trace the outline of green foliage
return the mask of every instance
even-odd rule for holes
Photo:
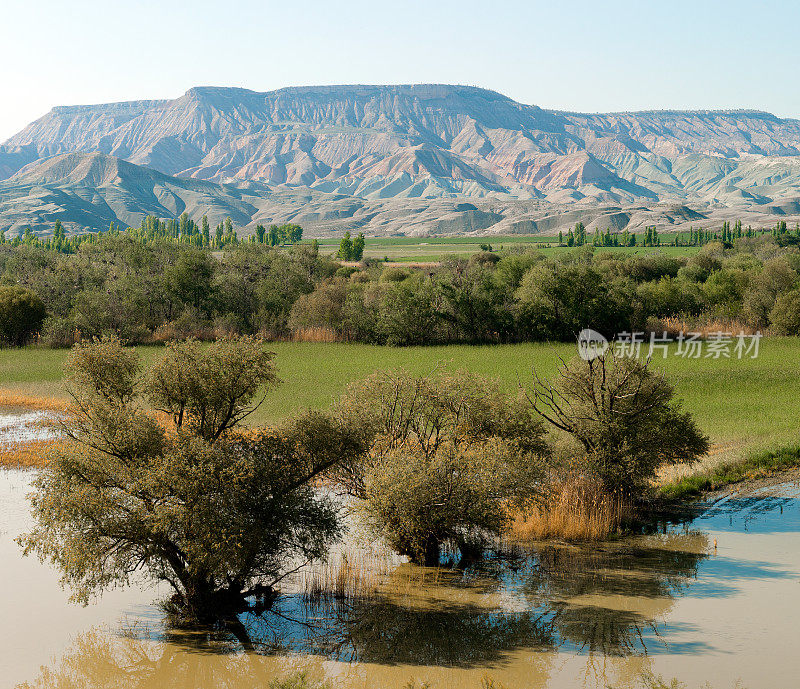
[[[353,244],[350,232],[346,231],[340,243],[338,252],[337,253],[337,258],[346,261],[350,260],[353,253]]]
[[[604,280],[602,275],[590,265],[578,262],[562,266],[540,263],[526,273],[515,296],[519,304],[520,319],[527,334],[531,339],[574,339],[583,328],[590,326],[602,333],[609,335],[625,330],[630,314],[631,299],[621,288]]]
[[[336,255],[340,260],[347,261],[359,261],[362,259],[365,246],[365,238],[363,233],[359,233],[355,240],[352,239],[349,231],[344,234],[340,243],[338,251]]]
[[[770,314],[769,319],[776,333],[783,335],[796,335],[800,334],[800,290],[794,290],[780,295],[776,300],[775,304]]]
[[[365,238],[363,233],[359,233],[359,235],[353,240],[351,256],[349,260],[358,261],[362,259],[365,246]]]
[[[187,428],[195,435],[209,442],[216,441],[234,427],[238,425],[260,405],[260,401],[251,406],[251,402],[264,387],[277,382],[273,362],[274,354],[265,351],[260,341],[252,338],[221,340],[203,348],[197,341],[176,342],[168,344],[165,356],[150,369],[144,388],[152,407],[170,416],[176,428]]]
[[[646,491],[658,468],[666,464],[694,462],[709,449],[709,440],[699,429],[690,414],[682,411],[673,400],[674,389],[662,376],[650,370],[649,363],[626,357],[617,357],[610,352],[589,361],[576,358],[560,368],[556,384],[550,385],[535,377],[533,406],[551,425],[573,437],[581,447],[588,470],[602,481],[609,492],[620,491],[629,496],[640,496]]]
[[[533,419],[526,405],[499,392],[496,384],[465,372],[414,377],[403,371],[377,373],[351,387],[339,405],[344,423],[363,439],[368,451],[355,461],[337,464],[331,476],[361,500],[362,510],[378,532],[384,535],[396,550],[419,562],[437,565],[442,544],[451,540],[465,553],[486,533],[499,533],[507,517],[508,503],[524,503],[535,498],[542,469],[542,458],[547,454],[541,423]]]
[[[32,503],[36,526],[20,539],[27,553],[34,552],[58,566],[75,599],[85,602],[92,594],[142,575],[168,583],[175,591],[171,608],[197,619],[246,607],[248,596],[270,596],[271,587],[295,558],[303,560],[321,557],[338,531],[335,508],[311,488],[314,478],[340,458],[345,446],[338,440],[344,435],[334,421],[313,417],[314,438],[296,430],[307,425],[300,419],[280,429],[243,433],[236,430],[262,384],[275,381],[270,355],[264,354],[258,339],[223,340],[204,352],[192,343],[172,346],[143,379],[137,354],[111,338],[75,346],[68,363],[68,380],[74,404],[62,427],[70,442],[59,448],[36,480]],[[146,411],[145,403],[164,409],[175,421],[167,429]]]
[[[185,305],[193,306],[195,310],[209,314],[212,308],[214,296],[213,287],[213,280],[215,267],[212,259],[207,252],[196,250],[189,250],[182,253],[174,265],[166,271],[165,278],[166,287],[169,293]]]
[[[24,232],[19,241],[0,245],[0,283],[30,289],[44,302],[49,317],[43,342],[61,347],[81,338],[114,334],[130,343],[161,342],[193,336],[206,340],[230,333],[258,334],[277,340],[292,336],[292,329],[332,331],[332,338],[397,345],[570,340],[588,326],[607,335],[662,327],[658,320],[677,317],[689,325],[736,318],[745,327],[789,333],[784,323],[773,322],[773,312],[780,297],[798,288],[800,253],[795,246],[782,245],[770,233],[758,235],[733,225],[722,229],[727,241],[704,240],[698,252],[689,258],[648,249],[647,254],[606,250],[603,247],[625,242],[625,234],[595,233],[595,240],[578,248],[551,253],[509,242],[511,248],[476,253],[469,259],[449,258],[433,266],[385,267],[366,265],[349,279],[351,270],[320,254],[320,243],[290,245],[299,235],[299,226],[289,225],[259,226],[249,242],[238,242],[231,221],[222,223],[213,238],[206,219],[196,226],[188,216],[166,222],[145,217],[142,229],[122,231],[118,227],[80,241],[59,232],[60,250],[52,242]],[[360,249],[361,237],[343,239],[343,254],[354,261]],[[586,231],[579,226],[570,230],[574,243]],[[774,319],[785,320],[785,307],[774,310]],[[794,229],[777,236],[793,237]]]
[[[46,315],[45,305],[39,297],[31,290],[15,286],[0,286],[0,339],[6,344],[14,346],[22,346],[35,334],[39,332]]]

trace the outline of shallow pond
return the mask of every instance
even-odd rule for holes
[[[509,688],[637,686],[643,672],[678,679],[693,687],[707,682],[714,687],[784,688],[797,686],[800,669],[798,622],[800,618],[800,488],[791,485],[718,501],[688,523],[663,525],[652,533],[594,546],[544,545],[455,569],[429,570],[395,562],[380,574],[378,587],[361,600],[309,600],[299,584],[288,582],[273,612],[259,618],[242,616],[240,627],[189,636],[166,628],[156,601],[167,591],[145,587],[111,591],[86,608],[69,603],[53,569],[21,554],[13,539],[31,526],[26,499],[33,473],[0,471],[0,648],[0,687],[26,682],[43,687],[262,687],[276,676],[303,669],[313,681],[327,679],[333,687],[400,688],[412,681],[438,687],[480,687],[488,678]]]

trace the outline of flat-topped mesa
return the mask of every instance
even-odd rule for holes
[[[800,196],[800,122],[753,110],[665,110],[598,114],[561,112],[523,104],[492,90],[466,85],[428,84],[354,85],[295,86],[262,92],[239,87],[197,86],[175,99],[55,108],[0,146],[0,180],[7,179],[31,163],[61,154],[98,152],[178,178],[209,181],[218,184],[254,184],[289,190],[303,189],[361,199],[487,197],[505,201],[534,199],[561,205],[626,204],[660,201],[725,205],[765,205]]]

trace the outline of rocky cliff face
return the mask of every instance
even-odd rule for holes
[[[6,188],[33,184],[32,174],[54,174],[41,160],[70,153],[102,154],[182,180],[212,181],[225,194],[254,183],[279,194],[305,188],[315,199],[349,197],[376,203],[388,200],[470,197],[488,205],[521,201],[529,208],[648,205],[662,203],[750,209],[769,215],[800,198],[800,120],[785,120],[761,112],[650,112],[592,115],[551,111],[516,102],[493,91],[462,86],[418,85],[414,86],[342,86],[291,88],[265,93],[233,88],[195,87],[178,99],[56,108],[0,146],[0,176]],[[104,167],[96,157],[89,165],[59,158],[58,168]],[[128,188],[130,181],[101,177],[102,185]],[[88,184],[79,171],[68,175],[70,184]],[[46,176],[38,181],[64,187]],[[173,187],[183,182],[155,183]]]

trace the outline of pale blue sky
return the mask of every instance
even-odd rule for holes
[[[789,0],[672,1],[668,2],[499,0],[479,2],[467,0],[385,2],[294,0],[193,0],[0,0],[0,142],[55,105],[176,97],[195,85],[235,85],[263,91],[290,85],[441,82],[480,85],[540,107],[586,111],[673,108],[759,108],[784,116],[800,117],[800,90],[798,84],[800,8]]]

